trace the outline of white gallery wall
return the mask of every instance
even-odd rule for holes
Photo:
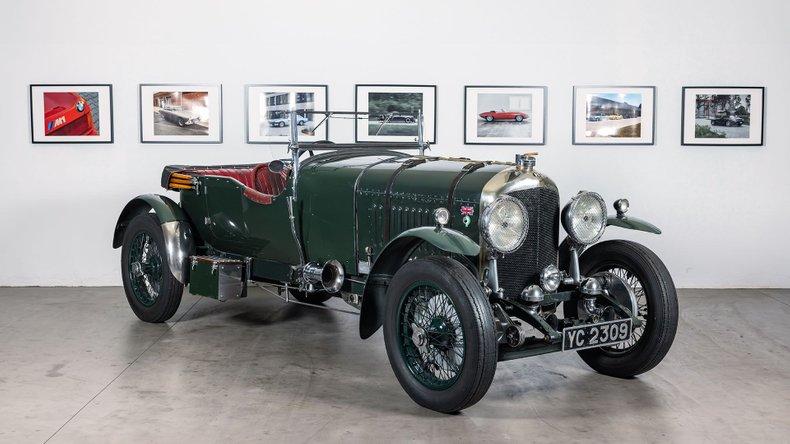
[[[203,164],[258,162],[285,156],[284,146],[245,144],[244,85],[254,83],[328,83],[330,108],[353,109],[355,83],[438,84],[438,141],[431,154],[503,160],[536,147],[463,145],[463,85],[544,85],[548,87],[547,144],[539,148],[538,168],[557,181],[563,202],[580,189],[599,191],[608,202],[623,196],[631,199],[631,214],[652,221],[665,232],[660,236],[611,229],[607,236],[637,240],[650,246],[665,260],[679,287],[790,287],[790,113],[790,3],[783,1],[542,1],[538,2],[442,1],[357,2],[347,1],[147,1],[125,2],[62,0],[41,2],[3,0],[0,18],[0,156],[0,285],[120,285],[120,251],[111,249],[112,232],[119,212],[130,198],[142,193],[169,193],[158,187],[162,166],[172,163]],[[224,144],[215,145],[140,144],[138,83],[219,83],[223,84]],[[104,145],[31,144],[28,87],[32,83],[113,83],[115,143]],[[681,86],[766,86],[765,147],[681,147],[680,142]],[[652,146],[571,146],[572,85],[656,85],[656,144]],[[330,138],[348,141],[354,139],[351,123],[333,123]]]

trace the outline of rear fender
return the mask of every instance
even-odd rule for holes
[[[388,243],[378,256],[370,271],[363,293],[360,321],[360,335],[362,339],[368,338],[380,328],[384,321],[386,302],[386,291],[392,278],[399,268],[408,261],[413,250],[423,242],[427,242],[439,249],[446,252],[466,256],[477,256],[480,252],[480,246],[467,236],[460,232],[447,228],[437,229],[433,227],[417,227],[403,232]]]
[[[172,200],[164,196],[152,194],[138,196],[133,199],[124,207],[116,223],[113,240],[113,248],[119,248],[122,244],[125,231],[132,219],[138,215],[148,213],[153,210],[162,228],[168,264],[172,274],[181,284],[186,284],[188,280],[189,262],[189,256],[194,253],[195,245],[191,224],[188,217],[181,207]]]

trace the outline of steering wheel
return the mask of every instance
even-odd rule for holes
[[[272,173],[276,174],[280,173],[284,170],[285,166],[285,162],[281,160],[273,160],[268,163],[268,170]]]

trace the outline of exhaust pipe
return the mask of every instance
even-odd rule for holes
[[[338,292],[341,288],[344,281],[344,270],[340,262],[336,260],[329,260],[323,266],[315,262],[311,262],[305,265],[302,272],[303,278],[312,285],[320,284],[325,291],[332,293]]]

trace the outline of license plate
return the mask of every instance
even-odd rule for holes
[[[609,321],[598,323],[565,328],[563,334],[562,351],[577,350],[616,344],[627,340],[631,337],[632,329],[632,323],[631,319],[621,319],[619,320]]]

